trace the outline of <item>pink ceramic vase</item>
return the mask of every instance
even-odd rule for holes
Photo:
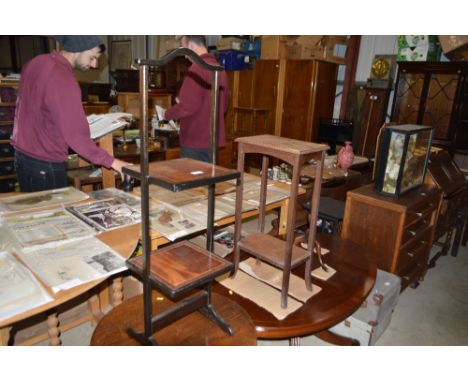
[[[338,166],[346,172],[353,163],[354,157],[354,155],[352,147],[352,142],[346,140],[345,145],[345,146],[341,148],[338,154],[337,159]]]

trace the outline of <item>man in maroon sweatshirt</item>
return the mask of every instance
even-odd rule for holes
[[[211,96],[212,72],[202,68],[193,63],[189,68],[182,85],[175,105],[167,109],[165,113],[165,119],[170,120],[176,119],[180,121],[180,156],[203,161],[210,162]],[[229,101],[229,92],[226,72],[222,71],[219,75],[219,103],[218,126],[218,147],[225,146],[225,139],[224,116],[227,110]],[[182,47],[191,49],[210,65],[219,65],[214,56],[207,52],[205,36],[182,36],[181,41]]]
[[[71,148],[86,160],[116,170],[122,175],[122,167],[130,164],[114,158],[104,150],[98,147],[90,137],[89,125],[82,106],[80,87],[71,69],[85,71],[96,67],[98,58],[105,49],[98,36],[55,36],[63,46],[63,50],[37,56],[27,63],[22,70],[15,115],[14,127],[11,141],[16,150],[15,155],[15,165],[21,192],[30,192],[58,188],[67,186],[67,180],[65,162],[68,156],[68,149]]]

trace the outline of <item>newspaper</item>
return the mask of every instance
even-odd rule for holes
[[[266,205],[289,197],[289,191],[282,189],[272,185],[268,184],[267,186]],[[260,202],[260,187],[255,188],[251,188],[250,190],[244,190],[243,195],[243,200],[256,205],[259,206]]]
[[[45,284],[51,288],[54,293],[68,289],[81,284],[99,279],[127,269],[125,265],[125,259],[104,243],[95,237],[91,237],[84,239],[72,240],[67,242],[53,243],[37,247],[25,249],[17,255]]]
[[[203,223],[192,216],[185,214],[179,209],[171,205],[160,202],[152,201],[150,204],[150,214],[149,218],[150,222],[150,227],[164,236],[171,241],[190,234],[201,231],[206,229],[206,222]],[[205,218],[206,220],[206,214],[204,214]]]
[[[99,231],[106,231],[130,225],[141,223],[141,212],[138,210],[123,203],[115,198],[110,198],[68,207],[66,209]]]
[[[0,321],[4,320],[21,313],[52,301],[52,298],[47,294],[45,290],[35,278],[32,273],[19,262],[11,253],[5,252],[0,252]]]
[[[92,114],[87,117],[88,122],[90,129],[90,135],[92,139],[95,139],[103,136],[115,130],[125,126],[129,125],[132,118],[132,114],[128,113],[123,113]]]
[[[207,197],[202,193],[197,191],[196,189],[186,190],[178,192],[174,192],[155,185],[149,185],[149,195],[152,200],[163,202],[178,207],[188,203],[198,201]],[[140,190],[139,188],[134,191],[140,194]]]
[[[90,197],[85,193],[73,187],[68,187],[57,189],[23,194],[2,198],[0,198],[0,214],[11,212],[15,212],[40,208],[63,205],[64,204],[85,200]]]
[[[76,238],[89,237],[95,234],[93,230],[81,221],[63,209],[55,209],[31,213],[25,213],[14,215],[10,215],[3,217],[2,225],[7,227],[16,240],[22,247],[26,247],[48,243],[54,241],[67,240]]]
[[[235,193],[231,197],[220,196],[215,199],[214,220],[217,221],[235,215]],[[207,199],[195,202],[183,205],[178,208],[185,214],[192,217],[197,220],[206,224],[207,218],[208,204],[208,200]],[[243,201],[242,212],[256,209],[256,205],[248,201]]]
[[[114,188],[106,188],[104,189],[98,190],[90,192],[90,196],[97,200],[101,200],[106,199],[113,198],[120,202],[121,204],[125,204],[132,207],[136,209],[141,209],[141,199],[140,197],[124,191]]]

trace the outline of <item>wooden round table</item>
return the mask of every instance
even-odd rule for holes
[[[322,257],[324,262],[336,270],[335,274],[325,282],[313,277],[313,283],[321,287],[321,292],[311,298],[300,308],[282,320],[278,319],[270,313],[253,302],[229,290],[220,284],[215,283],[213,291],[232,299],[247,310],[253,321],[259,339],[289,339],[312,334],[330,342],[340,344],[348,344],[344,338],[339,338],[326,330],[342,321],[353,313],[361,305],[373,288],[376,277],[376,265],[375,256],[352,241],[329,235],[318,234],[317,237],[322,246],[331,252]],[[304,266],[296,268],[293,272],[303,279],[304,271]],[[314,258],[313,269],[318,268],[318,261]]]
[[[163,346],[176,345],[186,346],[193,345],[212,345],[216,346],[227,345],[256,345],[257,337],[254,324],[246,311],[239,305],[230,299],[213,292],[212,297],[212,304],[221,317],[233,327],[234,335],[230,336],[219,327],[215,323],[198,312],[194,312],[158,331],[153,335],[158,344]],[[91,344],[100,346],[109,345],[139,345],[141,344],[128,335],[126,329],[129,327],[143,331],[143,296],[139,295],[125,301],[113,309],[101,319],[94,332],[91,339]],[[153,314],[158,314],[172,307],[174,303],[153,289],[152,298]]]

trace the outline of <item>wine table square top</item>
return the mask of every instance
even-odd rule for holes
[[[183,241],[163,248],[155,251],[151,254],[150,275],[150,281],[159,289],[166,293],[171,297],[175,297],[187,291],[207,283],[219,276],[231,270],[233,266],[232,263],[222,258],[187,241]],[[143,274],[144,262],[144,257],[140,256],[126,261],[129,268],[141,276]]]
[[[187,158],[179,158],[171,160],[150,163],[148,173],[149,179],[149,183],[157,185],[175,192],[195,187],[213,184],[220,182],[238,178],[241,174],[236,170],[230,169]],[[124,173],[138,179],[141,177],[141,167],[138,165],[123,168]]]

